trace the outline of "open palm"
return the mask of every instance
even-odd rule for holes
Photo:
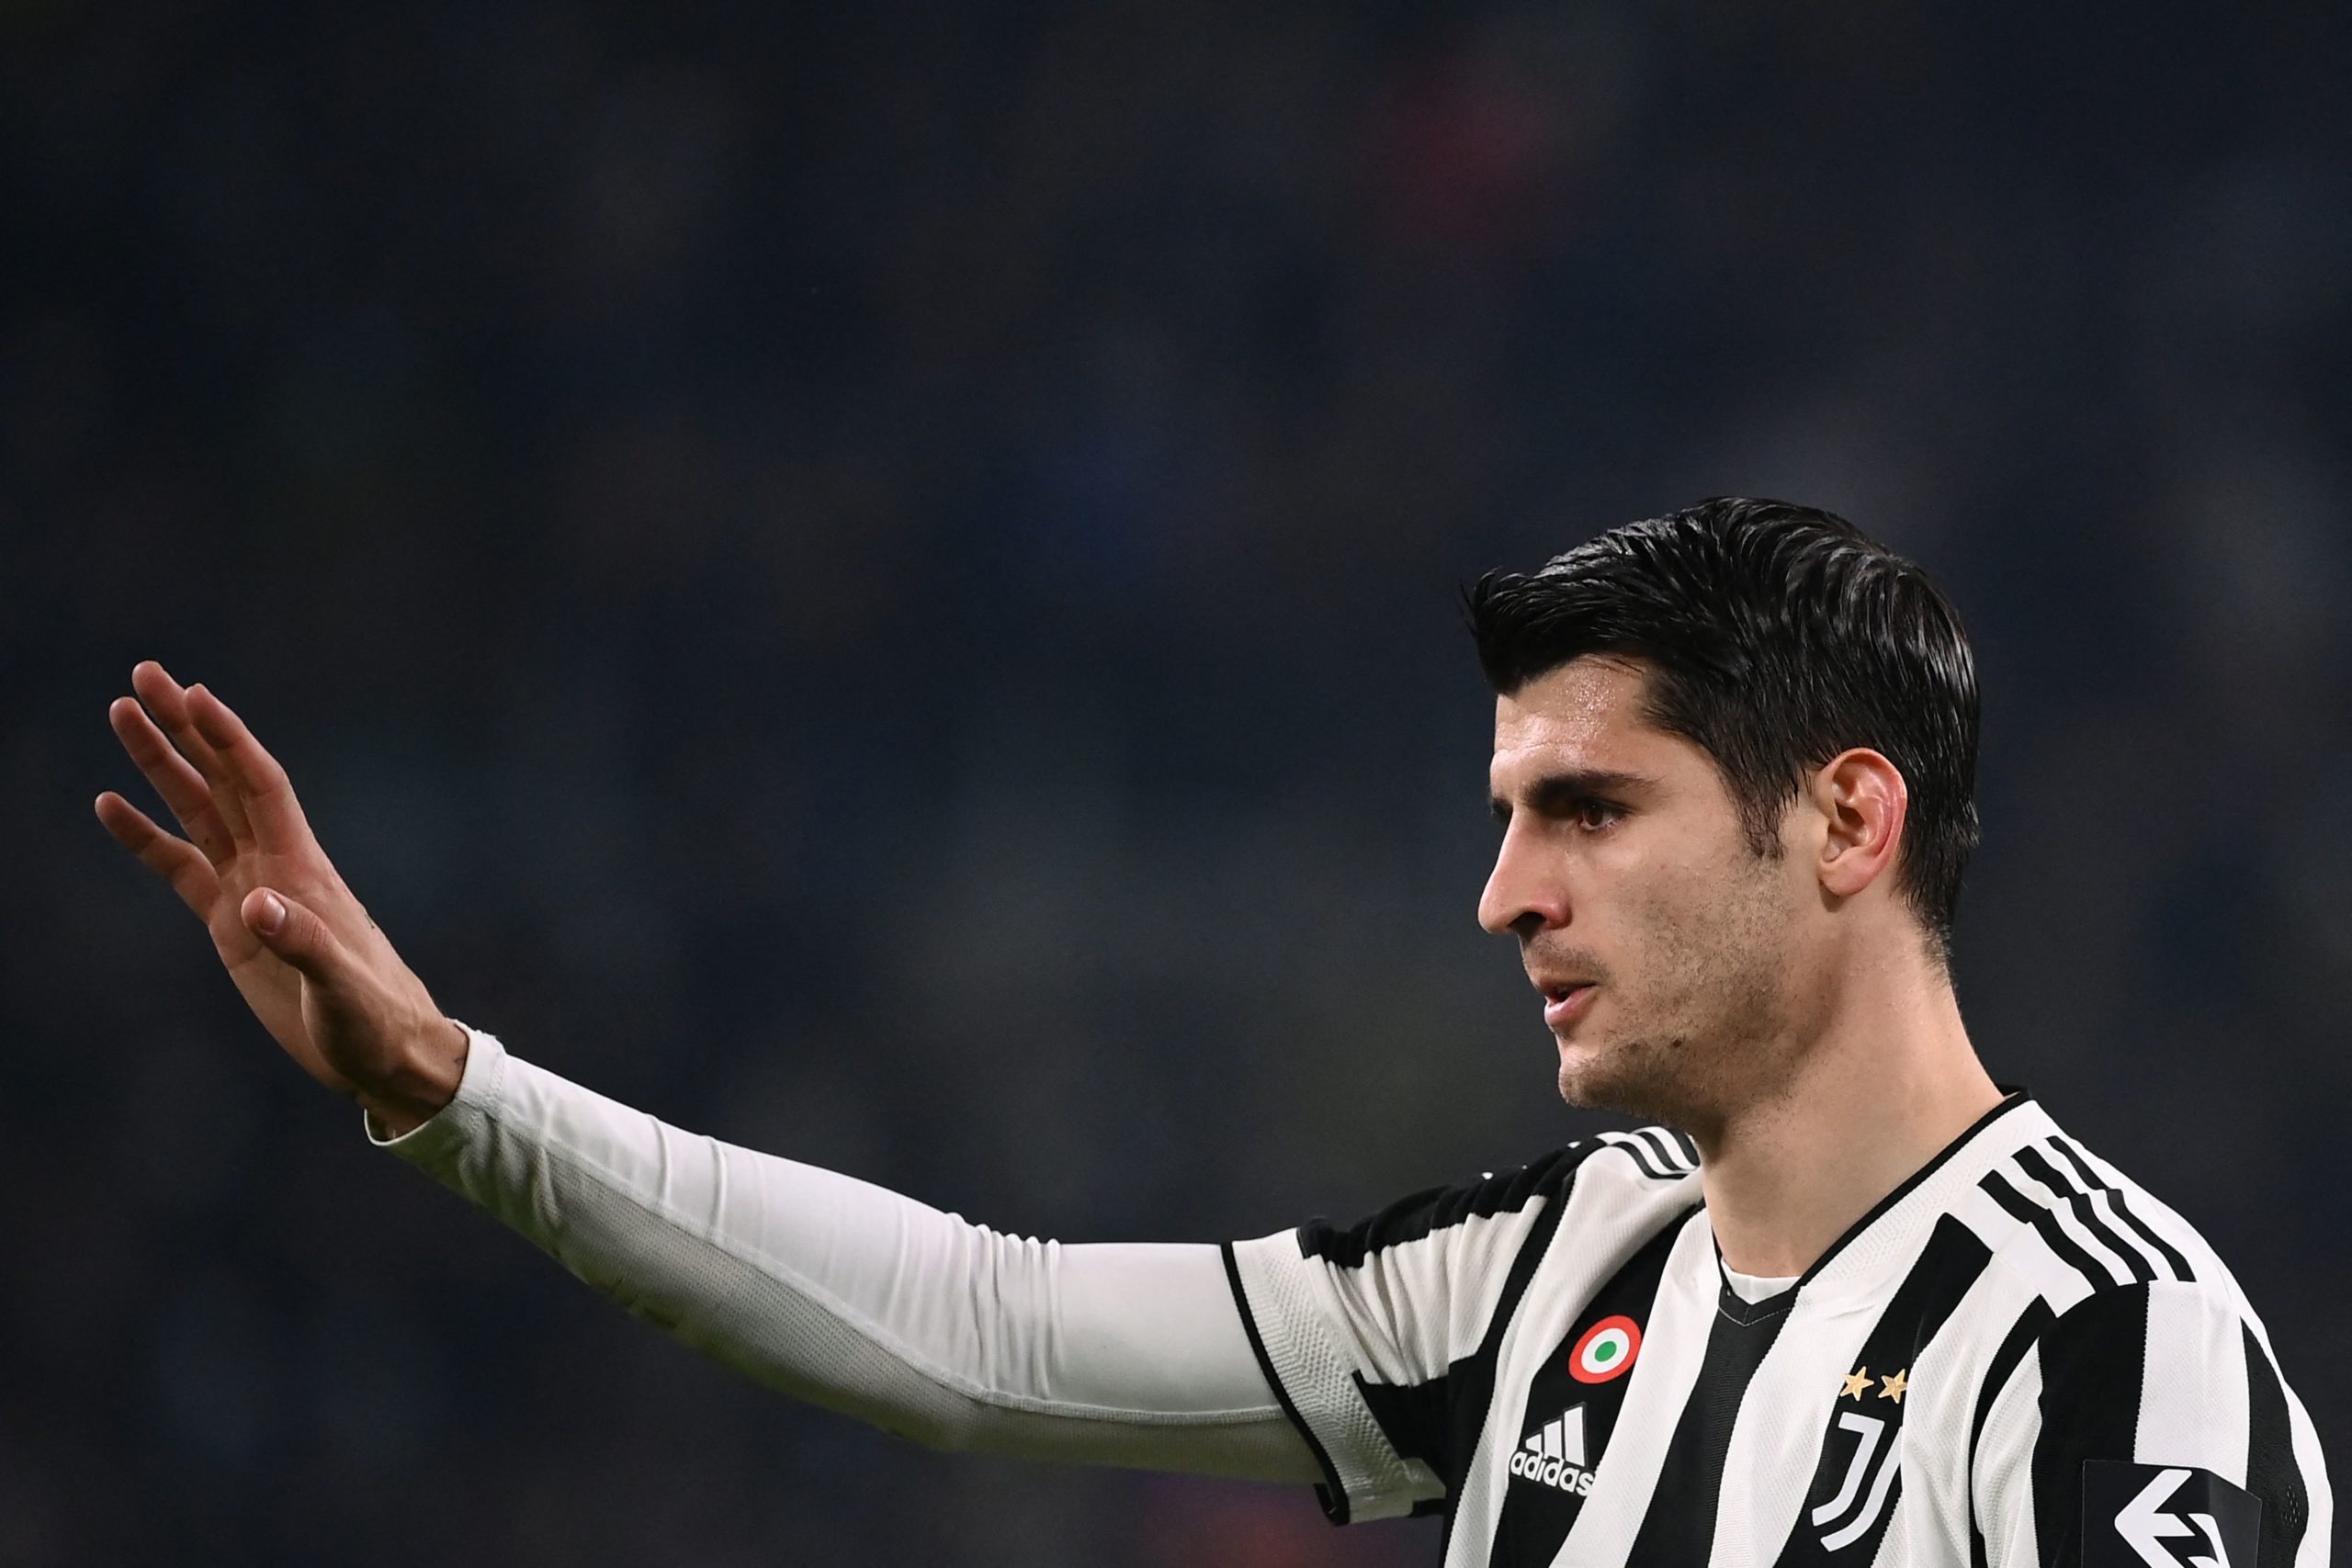
[[[235,714],[201,684],[184,688],[152,660],[132,671],[135,698],[117,698],[107,714],[119,739],[188,836],[174,837],[114,791],[97,796],[96,813],[109,833],[166,883],[205,924],[224,966],[254,1013],[281,1047],[315,1079],[349,1095],[377,1094],[399,1087],[421,1041],[454,1031],[330,863],[308,824],[284,772]]]

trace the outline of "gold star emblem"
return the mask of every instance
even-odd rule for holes
[[[1872,1381],[1864,1366],[1843,1380],[1844,1386],[1841,1397],[1853,1397],[1859,1401]]]
[[[1891,1376],[1880,1379],[1883,1386],[1880,1397],[1883,1399],[1891,1399],[1900,1404],[1908,1386],[1905,1377],[1906,1368]]]

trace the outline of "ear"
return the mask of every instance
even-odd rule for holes
[[[1849,897],[1870,886],[1895,865],[1907,809],[1907,786],[1899,770],[1883,753],[1859,747],[1841,753],[1814,773],[1808,794],[1825,826],[1816,871],[1824,891],[1839,897]]]

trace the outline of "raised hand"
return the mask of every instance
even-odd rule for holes
[[[308,825],[284,771],[227,705],[200,684],[185,689],[152,660],[132,671],[135,698],[118,698],[107,712],[118,737],[187,836],[175,838],[114,791],[97,796],[96,813],[110,834],[167,884],[204,923],[232,979],[271,1036],[314,1078],[360,1101],[394,1133],[413,1128],[454,1096],[466,1051],[465,1032],[446,1018],[334,868]]]

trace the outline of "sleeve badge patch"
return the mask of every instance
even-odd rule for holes
[[[2083,1568],[2256,1568],[2262,1504],[2258,1499],[2208,1470],[2089,1460],[2083,1470]]]

